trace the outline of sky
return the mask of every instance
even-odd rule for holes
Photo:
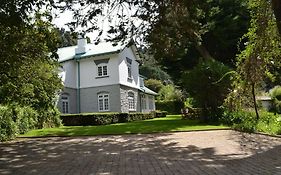
[[[54,18],[52,23],[56,25],[59,28],[63,28],[69,31],[69,29],[67,25],[66,24],[72,21],[72,16],[73,16],[71,11],[65,11],[64,13],[54,12],[52,13],[56,13],[58,16],[55,18]],[[99,33],[97,32],[93,32],[91,33],[87,33],[86,36],[90,37],[91,41],[93,41],[97,35]],[[79,29],[78,27],[77,31],[81,30],[81,28]]]

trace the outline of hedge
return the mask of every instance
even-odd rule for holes
[[[63,125],[68,126],[81,126],[100,125],[104,125],[118,123],[130,122],[134,121],[143,120],[161,117],[166,117],[167,112],[163,112],[156,111],[149,113],[91,113],[71,114],[65,114],[61,115],[61,118]]]

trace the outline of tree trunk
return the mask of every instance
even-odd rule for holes
[[[256,97],[255,92],[255,83],[252,83],[252,91],[253,99],[254,107],[256,115],[257,122],[259,119],[259,115],[257,107]]]
[[[274,13],[274,14],[276,18],[277,25],[279,32],[280,36],[281,34],[281,0],[272,0],[272,6]]]
[[[197,50],[203,58],[204,60],[208,60],[213,58],[212,57],[207,49],[202,45],[197,45],[196,48]]]

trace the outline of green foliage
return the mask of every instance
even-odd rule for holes
[[[273,103],[273,109],[274,111],[279,113],[280,115],[281,111],[281,86],[276,86],[271,90],[270,91],[270,96],[272,97]]]
[[[34,129],[37,123],[38,115],[37,110],[36,112],[33,108],[26,106],[21,106],[14,104],[6,106],[4,106],[0,105],[0,141],[4,141],[9,140],[14,138],[19,134],[23,134],[30,130],[30,129]]]
[[[145,113],[91,113],[71,114],[61,115],[62,123],[66,126],[79,126],[100,125],[104,125],[116,123],[130,122],[134,121],[150,119],[157,117],[164,117],[166,116],[166,112],[162,112],[156,111],[157,112]]]
[[[161,67],[154,65],[142,65],[144,66],[140,66],[140,74],[150,79],[162,80],[160,81],[164,82],[170,82],[171,78],[166,72],[161,69]]]
[[[251,22],[250,27],[247,32],[242,39],[242,41],[248,40],[245,44],[245,49],[238,55],[237,60],[237,73],[235,77],[235,81],[233,83],[233,91],[229,95],[226,101],[227,106],[232,110],[238,110],[242,108],[255,107],[256,111],[258,111],[256,107],[256,99],[255,101],[256,90],[259,89],[265,80],[268,79],[273,82],[278,80],[279,72],[275,70],[280,70],[281,42],[276,24],[276,20],[273,14],[271,6],[270,1],[256,0],[250,0],[248,4],[251,14]],[[258,119],[258,112],[256,112],[256,116]]]
[[[47,2],[31,0],[25,2],[11,1],[4,0],[0,5],[0,12],[1,16],[0,23],[0,45],[1,49],[0,56],[2,60],[0,63],[0,105],[6,106],[8,112],[10,109],[13,113],[5,112],[5,117],[2,122],[15,129],[5,129],[8,133],[3,135],[2,140],[11,139],[19,133],[23,133],[31,129],[46,126],[51,126],[51,123],[58,127],[59,121],[58,112],[54,112],[55,104],[54,100],[57,94],[62,87],[61,81],[58,75],[58,71],[59,65],[56,59],[57,55],[56,53],[58,41],[55,28],[50,22],[52,18],[48,12],[36,12],[44,5],[50,5],[54,2]]]
[[[59,127],[61,124],[60,114],[59,110],[55,107],[50,107],[48,108],[42,109],[38,111],[39,116],[38,117],[36,125],[36,129],[37,128]]]
[[[195,103],[193,98],[192,97],[188,97],[188,99],[187,97],[184,103],[184,107],[189,108],[195,107],[194,106]]]
[[[259,114],[261,115],[260,119],[257,124],[257,131],[266,133],[273,134],[281,135],[281,115],[275,115],[274,113],[270,113],[266,111],[263,111]]]
[[[11,108],[7,106],[0,106],[0,141],[4,141],[9,140],[15,138],[16,135],[18,131],[17,128],[17,123],[16,125],[15,119],[13,115],[13,112]]]
[[[170,114],[180,114],[181,112],[181,110],[184,106],[183,102],[180,100],[168,100],[164,101],[160,100],[157,100],[155,103],[156,109],[160,110],[161,111],[167,111],[169,115]]]
[[[230,72],[230,68],[219,62],[214,60],[209,60],[207,61],[201,61],[195,68],[190,71],[186,72],[183,77],[184,85],[187,91],[194,100],[195,107],[203,108],[206,111],[211,110],[212,115],[216,114],[218,112],[219,108],[223,103],[226,96],[229,92],[229,90],[231,83],[229,72]],[[207,116],[211,116],[210,114],[204,114]]]
[[[236,111],[230,111],[226,110],[223,114],[223,117],[221,118],[222,122],[223,122],[231,126],[235,129],[246,132],[252,132],[256,131],[256,126],[257,122],[255,118],[255,113],[251,111],[246,111],[242,110]]]
[[[163,83],[159,80],[153,79],[149,79],[144,81],[145,86],[152,90],[153,90],[153,91],[158,93],[160,89],[164,87]]]
[[[253,111],[240,110],[236,111],[232,111],[226,110],[223,115],[221,119],[222,122],[233,127],[235,129],[247,132],[262,132],[272,134],[281,134],[281,116],[276,114],[265,111],[260,112],[260,118],[257,122],[255,115],[255,112]]]
[[[173,85],[165,85],[167,86],[163,86],[158,93],[157,100],[168,101],[182,101],[183,95],[182,91],[178,89]]]

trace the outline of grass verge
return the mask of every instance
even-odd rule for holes
[[[51,128],[32,130],[25,134],[18,137],[31,137],[64,136],[85,136],[106,135],[123,134],[158,133],[167,132],[184,131],[201,130],[224,129],[228,129],[229,127],[217,124],[204,124],[197,120],[181,120],[181,115],[169,115],[164,118],[157,118],[148,120],[138,121],[127,123],[120,123],[108,125],[96,126],[65,126],[57,128]]]

